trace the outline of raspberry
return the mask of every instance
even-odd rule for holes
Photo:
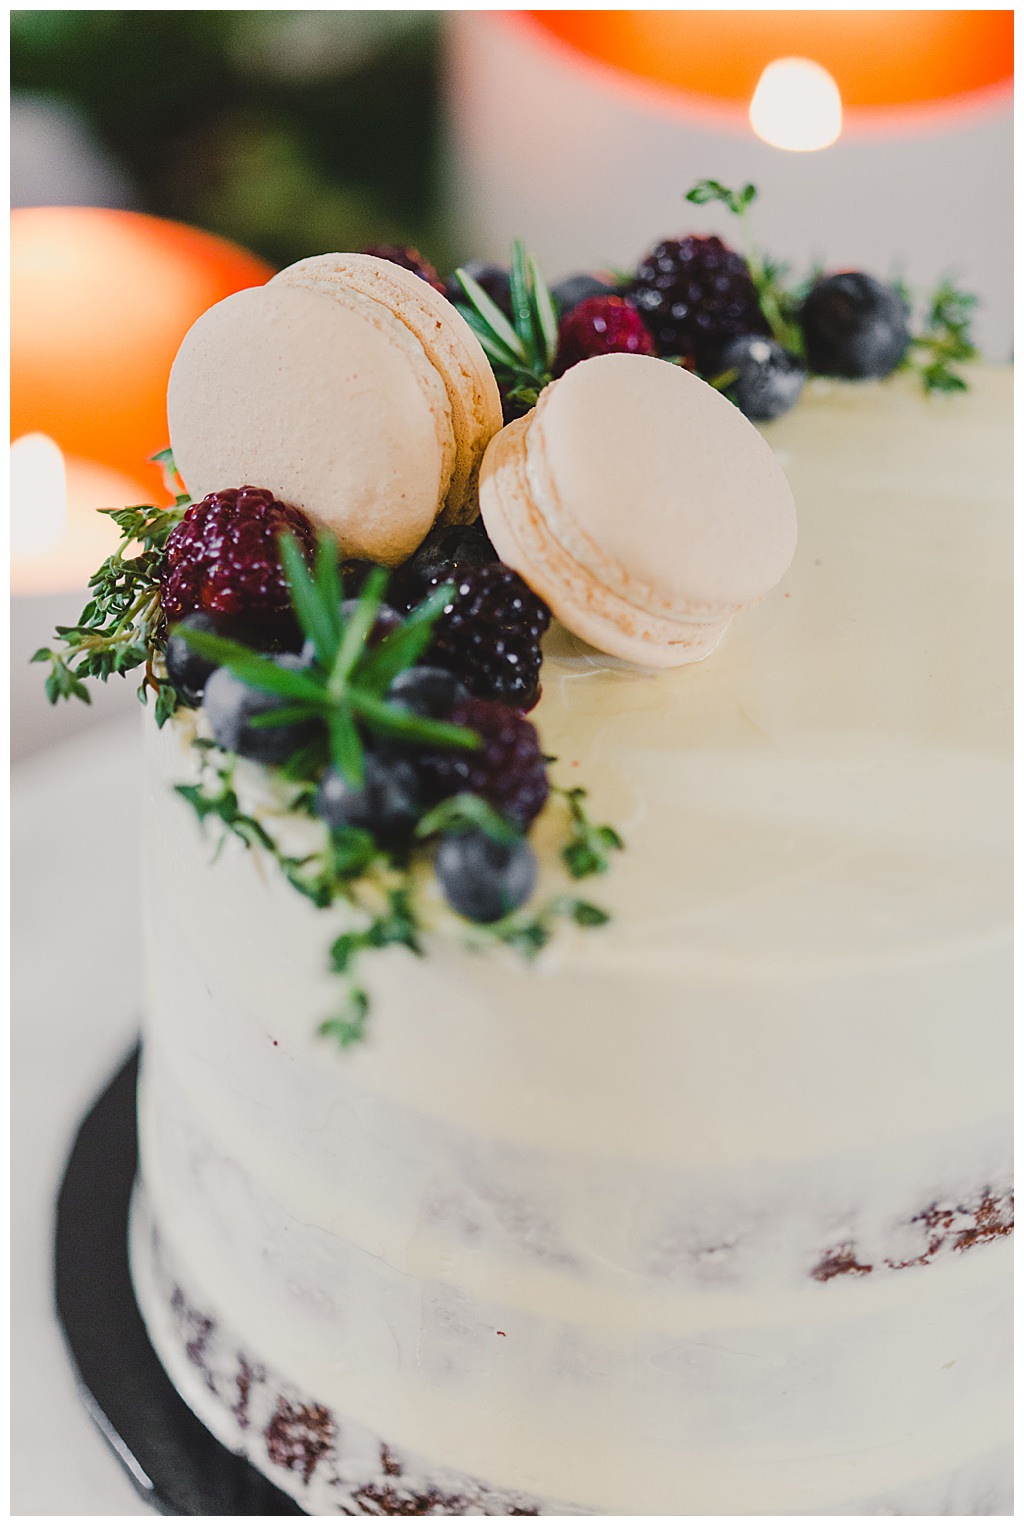
[[[317,544],[310,520],[298,510],[279,501],[267,490],[245,486],[214,493],[190,508],[168,537],[159,598],[167,621],[173,624],[190,614],[200,612],[252,621],[268,638],[288,630],[294,624],[286,579],[280,561],[277,540],[283,531],[293,534],[311,561]]]
[[[435,625],[432,640],[423,660],[449,669],[478,698],[500,700],[523,711],[533,707],[540,695],[541,639],[550,622],[550,612],[513,570],[496,561],[488,565],[468,566],[456,573],[454,595]]]
[[[443,295],[447,294],[445,286],[434,266],[422,256],[418,250],[410,246],[375,245],[364,248],[361,253],[393,263],[411,272],[427,282]]]
[[[635,308],[616,295],[594,295],[585,299],[562,317],[559,326],[559,339],[556,371],[559,375],[582,360],[611,353],[655,354],[655,346],[647,327]]]
[[[626,293],[645,320],[660,356],[693,356],[701,373],[712,374],[718,367],[720,351],[731,338],[769,333],[746,261],[716,237],[691,236],[661,242],[643,258]]]
[[[435,801],[463,792],[479,794],[515,825],[525,830],[542,808],[549,794],[546,765],[535,727],[511,706],[492,700],[472,698],[455,707],[450,720],[478,732],[483,744],[476,752],[450,749],[422,752],[415,759],[426,796]]]

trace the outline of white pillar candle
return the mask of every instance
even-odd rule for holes
[[[1004,361],[1011,351],[1012,297],[1012,99],[998,88],[937,105],[846,112],[839,141],[817,152],[789,152],[757,138],[745,113],[631,78],[555,43],[520,13],[453,13],[450,44],[450,195],[461,257],[506,258],[511,238],[522,236],[551,279],[582,268],[630,268],[653,242],[685,232],[715,232],[735,239],[735,225],[723,208],[685,206],[680,197],[696,180],[712,176],[728,185],[756,184],[761,192],[753,213],[758,244],[802,273],[818,261],[832,269],[861,268],[883,279],[901,275],[916,289],[928,290],[949,273],[982,299],[975,330],[986,354]]]

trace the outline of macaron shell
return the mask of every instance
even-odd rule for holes
[[[352,293],[348,301],[331,300],[321,293],[272,284],[239,292],[209,309],[186,335],[172,368],[168,391],[170,439],[177,467],[193,498],[247,483],[266,488],[336,534],[342,554],[395,565],[413,553],[435,521],[449,487],[455,444],[446,389],[412,332],[378,304]]]
[[[581,567],[551,535],[532,500],[527,467],[527,436],[537,410],[505,427],[492,441],[485,456],[480,485],[481,510],[487,531],[502,560],[517,571],[567,628],[598,649],[643,666],[665,668],[699,660],[710,654],[721,640],[728,625],[728,615],[685,621],[648,614],[609,590]]]
[[[794,557],[797,519],[789,485],[769,445],[738,409],[714,389],[683,368],[647,357],[616,353],[579,364],[543,394],[528,436],[527,465],[531,492],[554,538],[605,587],[652,615],[688,618],[730,613],[759,598],[780,579]]]
[[[469,523],[478,516],[478,474],[487,443],[502,426],[501,399],[489,362],[474,333],[453,305],[421,278],[399,266],[373,256],[337,252],[304,259],[278,273],[271,283],[323,291],[342,298],[352,291],[384,307],[413,333],[443,380],[448,395],[456,445],[455,460],[448,492],[440,518],[443,523]]]

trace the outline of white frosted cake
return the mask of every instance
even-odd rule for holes
[[[445,943],[381,950],[365,968],[374,1013],[366,1041],[341,1051],[316,1034],[333,989],[323,959],[339,914],[298,897],[262,849],[203,832],[173,786],[192,776],[194,711],[152,728],[146,882],[148,982],[140,1104],[141,1173],[131,1236],[135,1288],[152,1340],[180,1392],[214,1434],[314,1513],[429,1514],[1005,1513],[1010,1507],[1010,373],[976,367],[968,394],[926,399],[908,382],[810,383],[798,407],[763,432],[790,480],[801,522],[796,560],[772,596],[742,615],[707,660],[656,672],[602,656],[555,622],[547,636],[537,728],[568,783],[578,776],[627,845],[599,886],[608,926],[562,928],[532,965],[503,948],[483,956]],[[238,772],[238,799],[257,821],[279,809],[264,769]],[[550,803],[535,829],[543,876],[555,805]]]

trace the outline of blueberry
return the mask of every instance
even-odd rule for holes
[[[778,417],[792,407],[799,397],[806,379],[806,372],[798,360],[774,340],[758,335],[739,337],[729,342],[721,353],[719,365],[722,372],[735,370],[738,374],[726,391],[745,415],[751,420],[764,421]]]
[[[435,858],[435,873],[449,903],[455,911],[470,920],[481,923],[493,922],[516,910],[528,900],[536,884],[538,869],[535,854],[525,839],[520,838],[511,843],[499,843],[481,830],[443,837]]]
[[[412,763],[400,758],[382,758],[369,751],[365,757],[365,778],[362,787],[353,786],[332,766],[323,775],[315,800],[315,810],[331,828],[353,827],[369,830],[382,842],[397,842],[408,836],[422,812],[417,773]]]
[[[255,718],[291,704],[291,700],[253,688],[222,666],[207,681],[203,699],[203,708],[215,740],[220,746],[241,756],[269,765],[281,765],[299,749],[316,739],[320,729],[318,721],[313,720],[275,726],[257,727],[249,724]],[[307,664],[301,656],[282,654],[273,659],[279,666],[300,672]]]
[[[595,296],[619,295],[619,289],[615,282],[606,277],[590,273],[577,273],[564,278],[554,286],[550,291],[560,318],[563,317],[585,300]]]
[[[168,676],[179,696],[187,704],[195,708],[200,704],[206,684],[219,665],[200,655],[181,635],[173,634],[168,637],[164,654]],[[197,612],[188,615],[177,624],[181,627],[208,634],[218,635],[218,625],[207,613]]]
[[[443,667],[425,665],[404,670],[392,681],[386,697],[418,715],[436,719],[447,719],[456,707],[470,699],[469,690],[449,671]]]
[[[898,291],[861,272],[846,272],[819,279],[806,298],[800,316],[810,370],[820,374],[854,379],[886,377],[902,361],[910,342],[907,307]]]
[[[464,262],[463,267],[471,278],[477,282],[507,317],[512,318],[510,277],[507,267],[478,260]],[[450,301],[465,304],[466,299],[465,293],[457,276],[453,274],[445,283],[445,293]]]

